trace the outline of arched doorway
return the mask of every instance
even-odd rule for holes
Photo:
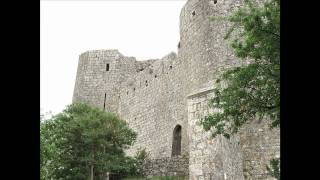
[[[176,125],[176,126],[173,131],[173,135],[172,148],[172,156],[176,156],[181,155],[181,127],[180,125]]]

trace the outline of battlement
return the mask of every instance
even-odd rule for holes
[[[116,49],[102,49],[98,50],[89,50],[85,52],[80,55],[81,56],[87,55],[87,56],[92,58],[97,57],[108,57],[117,56],[122,57],[123,55]]]

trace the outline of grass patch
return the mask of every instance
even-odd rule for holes
[[[124,180],[145,180],[145,178],[139,177],[129,177],[127,178],[122,179]]]

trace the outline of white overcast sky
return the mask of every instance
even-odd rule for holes
[[[160,58],[172,51],[176,52],[179,39],[179,19],[180,11],[187,0],[164,0],[160,1],[152,0],[137,1],[133,0],[129,1],[117,1],[103,0],[97,1],[71,0],[67,1],[53,0],[41,0],[40,33],[40,47],[41,59],[40,82],[41,100],[40,104],[41,112],[45,112],[52,111],[54,114],[62,111],[66,106],[72,102],[72,98],[76,75],[78,59],[79,55],[87,50],[110,49],[118,49],[124,56],[135,56],[138,60],[142,60],[154,58]]]

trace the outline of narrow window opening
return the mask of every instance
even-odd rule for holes
[[[217,2],[217,0],[214,0],[214,4],[218,3]]]
[[[176,156],[181,155],[181,127],[182,126],[178,125],[174,128],[173,133],[172,149],[172,156]]]
[[[178,44],[178,48],[180,48],[181,44],[180,46],[180,41]]]
[[[194,10],[192,13],[192,14],[194,17],[196,13],[195,12]]]
[[[148,85],[148,81],[146,79],[145,84],[147,88]]]
[[[127,90],[127,96],[129,92]]]
[[[106,64],[106,71],[109,71],[109,64]]]
[[[157,78],[157,75],[153,76],[156,78]]]
[[[172,69],[172,68],[171,64],[169,68]]]
[[[104,103],[103,108],[105,111],[106,98],[106,94],[105,92],[104,99]]]

